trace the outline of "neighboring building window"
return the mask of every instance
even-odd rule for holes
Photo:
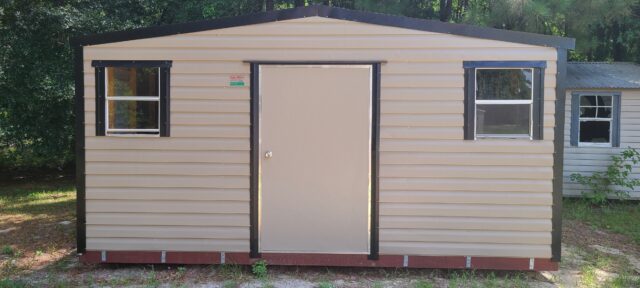
[[[484,138],[511,138],[542,139],[543,72],[546,62],[542,61],[499,61],[464,61],[466,82],[465,129],[465,139],[470,140]]]
[[[112,135],[150,135],[169,136],[169,68],[172,62],[164,61],[94,61],[93,64],[96,68],[96,132],[97,136]]]
[[[615,147],[619,147],[619,122],[620,98],[619,93],[605,93],[581,92],[572,94],[572,114],[571,141],[573,146],[588,146]]]

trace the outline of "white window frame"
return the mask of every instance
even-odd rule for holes
[[[578,114],[578,126],[577,124],[578,132],[578,147],[613,147],[613,127],[614,107],[615,103],[613,95],[610,95],[595,93],[591,94],[583,94],[577,95],[578,99],[578,111],[574,112]],[[580,124],[584,121],[599,121],[603,122],[608,121],[609,123],[609,143],[580,142],[581,125]],[[586,96],[596,96],[596,106],[581,106],[581,98]],[[596,109],[596,117],[581,117],[580,114],[583,107]],[[611,113],[609,118],[597,118],[598,108],[611,108]],[[598,105],[597,96],[607,97],[611,97],[611,106],[602,106]]]
[[[526,139],[533,140],[533,102],[535,90],[535,69],[531,67],[479,67],[475,69],[474,104],[474,133],[475,139],[489,139],[493,138],[504,139]],[[531,70],[531,99],[527,100],[477,100],[478,84],[478,70]],[[484,105],[482,104],[497,105],[508,105],[527,104],[530,106],[529,125],[529,134],[478,134],[477,120],[478,114],[478,109],[477,105]]]
[[[105,84],[103,92],[105,96],[105,120],[105,136],[115,136],[120,137],[124,136],[131,137],[160,137],[161,106],[160,96],[161,90],[161,71],[160,67],[146,67],[157,69],[158,96],[108,96],[109,70],[107,69],[120,68],[116,66],[109,66],[105,67],[104,78]],[[158,103],[158,122],[157,129],[133,129],[109,128],[109,101],[154,101]],[[132,67],[136,69],[140,67]]]

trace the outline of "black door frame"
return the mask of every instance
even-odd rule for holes
[[[380,87],[381,65],[385,61],[244,61],[250,64],[250,159],[250,258],[260,258],[259,247],[259,201],[258,197],[260,152],[259,139],[260,116],[259,97],[259,65],[372,65],[372,91],[371,148],[371,184],[370,247],[369,260],[379,260],[379,180],[379,175],[380,111]]]

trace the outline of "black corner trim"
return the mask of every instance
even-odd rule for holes
[[[570,139],[570,145],[576,147],[578,146],[579,134],[579,101],[580,93],[575,92],[571,94],[571,106]]]
[[[106,119],[105,110],[105,86],[104,88],[105,80],[105,67],[95,67],[95,90],[96,88],[95,97],[95,116],[96,120],[95,122],[96,136],[105,136],[106,125],[105,123]]]
[[[505,61],[463,61],[463,68],[546,68],[547,66],[546,61],[512,61],[509,60]]]
[[[544,68],[534,68],[534,93],[532,117],[533,124],[532,139],[535,140],[543,140],[544,136],[544,78],[545,72]]]
[[[571,49],[575,48],[575,39],[555,36],[491,28],[421,19],[370,12],[359,11],[319,5],[308,6],[282,10],[270,11],[249,15],[192,22],[143,28],[83,36],[75,38],[71,42],[80,45],[93,45],[148,38],[242,26],[315,16],[379,25],[433,32],[480,38],[526,44]]]
[[[465,82],[464,97],[464,140],[475,140],[475,68],[465,68],[464,71]]]
[[[250,69],[250,156],[250,242],[250,258],[260,258],[259,247],[259,178],[260,148],[259,141],[260,137],[259,132],[259,121],[260,117],[259,112],[259,93],[258,89],[259,85],[259,64],[251,64]]]
[[[83,47],[78,45],[73,45],[74,59],[74,69],[75,91],[74,99],[75,121],[75,162],[76,202],[76,241],[77,253],[86,253],[86,214],[85,187],[86,180],[85,175],[85,154],[84,99],[84,72]]]
[[[170,137],[170,70],[170,66],[160,67],[160,79],[161,83],[160,96],[160,137]]]
[[[611,138],[612,147],[620,147],[620,138],[621,130],[620,132],[621,112],[621,100],[622,102],[621,91],[612,93],[613,102],[613,107],[612,134],[612,140]]]
[[[553,187],[552,226],[552,242],[551,247],[552,257],[552,261],[560,262],[561,258],[562,226],[562,207],[563,169],[564,141],[565,107],[565,91],[563,86],[566,75],[567,53],[567,49],[557,49],[557,62],[556,85],[555,119],[554,136],[554,151],[553,174]]]
[[[380,105],[381,71],[381,63],[376,63],[372,65],[372,97],[371,101],[372,109],[371,113],[372,117],[372,124],[371,159],[371,169],[370,173],[371,181],[371,202],[370,253],[368,258],[371,260],[379,260],[379,172],[380,122]]]
[[[172,61],[166,60],[92,60],[92,67],[154,67],[167,68],[172,66]]]

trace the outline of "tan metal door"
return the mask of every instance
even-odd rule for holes
[[[366,254],[369,250],[371,115],[371,65],[312,66],[300,65],[261,65],[259,73],[261,114],[260,119],[261,185],[259,194],[260,208],[260,252],[339,253],[353,253]]]

